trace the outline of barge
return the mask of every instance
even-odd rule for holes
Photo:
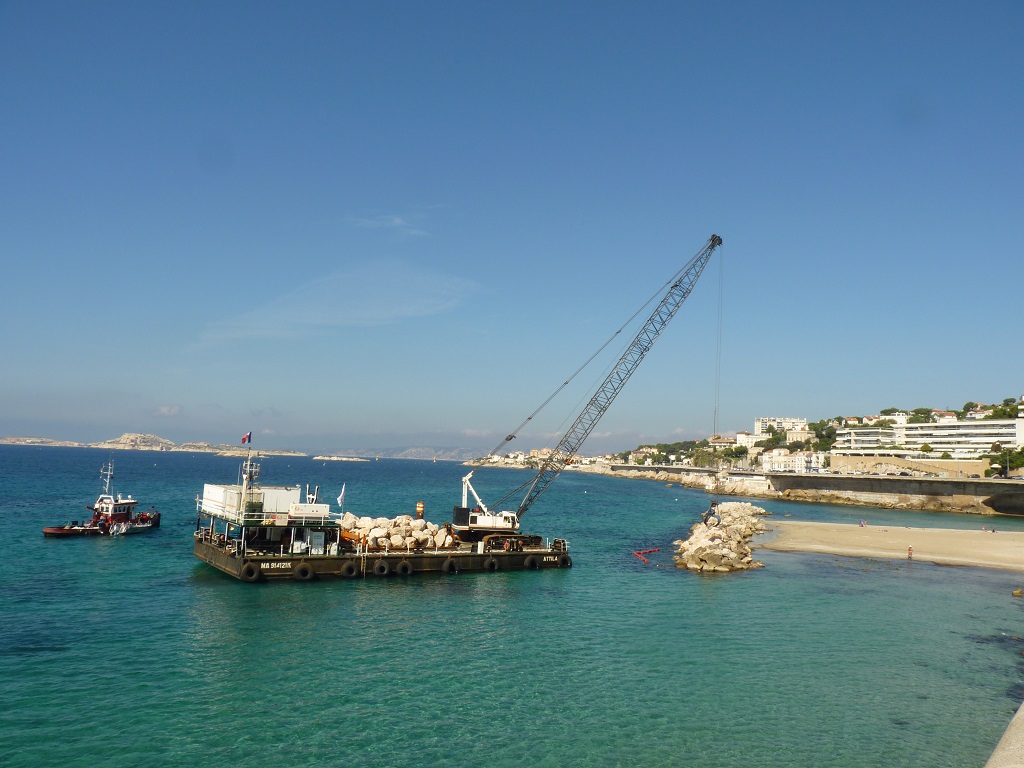
[[[317,502],[317,491],[307,493],[303,502],[301,486],[263,486],[258,482],[260,466],[250,455],[243,464],[239,485],[205,484],[202,498],[197,497],[197,523],[194,535],[194,554],[198,559],[227,574],[248,583],[287,580],[310,581],[322,578],[406,577],[426,573],[453,575],[461,572],[569,568],[572,562],[565,539],[546,540],[540,536],[521,533],[518,528],[484,533],[472,541],[463,540],[449,523],[439,527],[422,519],[423,504],[417,504],[417,515],[399,515],[387,530],[380,518],[369,521],[375,527],[368,528],[364,518],[332,510],[331,505]]]
[[[195,557],[245,582],[292,578],[303,582],[323,577],[409,576],[418,573],[442,573],[572,567],[565,539],[550,540],[520,532],[521,518],[576,456],[585,441],[696,284],[715,249],[722,245],[722,238],[713,234],[704,247],[673,276],[659,303],[553,450],[549,451],[534,479],[503,497],[490,510],[470,484],[473,471],[463,478],[462,505],[453,508],[453,521],[441,528],[422,519],[423,507],[418,502],[416,517],[405,515],[393,520],[363,518],[332,512],[329,504],[318,503],[316,490],[302,501],[299,487],[262,488],[258,483],[259,467],[247,456],[238,486],[205,485],[202,499],[197,497],[198,514],[194,546]],[[535,411],[488,455],[496,455],[556,395],[597,356],[596,352]],[[514,511],[500,511],[500,504],[528,485],[527,493]],[[251,431],[243,439],[243,445],[251,440]],[[470,493],[477,504],[469,507]],[[615,339],[622,327],[604,345]]]

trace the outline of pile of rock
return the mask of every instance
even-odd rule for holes
[[[699,522],[692,527],[689,539],[672,542],[678,548],[674,559],[678,567],[701,572],[726,572],[763,567],[763,563],[753,560],[750,542],[754,534],[766,532],[766,526],[761,517],[771,513],[746,502],[724,502],[717,505],[717,510],[707,523]]]
[[[398,549],[448,547],[454,546],[454,539],[449,529],[409,515],[401,515],[393,519],[385,518],[358,517],[346,512],[341,521],[341,529],[349,534],[350,538],[359,540],[369,549]]]

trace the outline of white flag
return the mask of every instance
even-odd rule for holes
[[[343,506],[344,497],[345,491],[345,483],[343,483],[343,488],[342,486],[341,492],[337,500],[340,507]]]

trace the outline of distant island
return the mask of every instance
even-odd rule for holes
[[[0,445],[14,445],[44,447],[96,448],[108,450],[127,450],[173,452],[206,453],[228,456],[246,456],[247,446],[190,442],[178,444],[161,437],[149,434],[126,433],[115,439],[93,443],[87,443],[39,437],[15,436],[0,436]],[[472,451],[460,449],[425,447],[412,447],[393,449],[365,448],[355,450],[345,449],[326,454],[313,456],[314,460],[349,461],[370,461],[361,457],[412,459],[443,461],[464,461],[478,455]],[[299,451],[261,449],[257,450],[263,456],[308,456],[309,454]]]
[[[0,445],[12,445],[54,447],[93,448],[108,450],[127,450],[173,452],[206,453],[228,456],[243,456],[248,452],[245,447],[225,444],[215,445],[203,442],[188,442],[178,445],[169,440],[150,434],[126,433],[115,439],[94,443],[83,443],[36,437],[10,436],[0,437]],[[304,456],[308,454],[296,451],[259,449],[259,453],[265,455],[294,456]]]

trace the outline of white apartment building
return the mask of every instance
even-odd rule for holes
[[[716,435],[709,438],[708,444],[710,449],[714,452],[731,449],[737,447],[737,439],[732,437],[725,437]]]
[[[771,417],[762,417],[755,419],[754,432],[755,436],[762,436],[758,439],[764,439],[768,434],[767,428],[770,426],[774,428],[776,432],[782,432],[798,429],[807,429],[807,420],[803,418]]]
[[[806,426],[802,428],[787,430],[785,435],[787,443],[801,442],[806,444],[807,443],[815,440],[816,438],[814,431],[809,429]]]
[[[736,434],[736,445],[739,447],[745,447],[749,449],[755,446],[753,444],[765,438],[743,431],[741,431]]]
[[[642,446],[630,453],[628,463],[639,465],[647,465],[653,463],[651,457],[659,452],[655,446]]]
[[[1016,419],[998,420],[945,420],[940,423],[910,423],[878,428],[838,429],[832,452],[840,455],[877,454],[905,455],[919,453],[923,445],[930,445],[932,455],[939,456],[947,452],[954,458],[974,458],[990,452],[992,444],[999,443],[1002,447],[1017,449],[1024,447],[1024,416]]]
[[[807,451],[802,451],[791,453],[783,447],[765,451],[761,458],[763,472],[789,472],[800,473],[817,472],[823,467],[826,454]]]

